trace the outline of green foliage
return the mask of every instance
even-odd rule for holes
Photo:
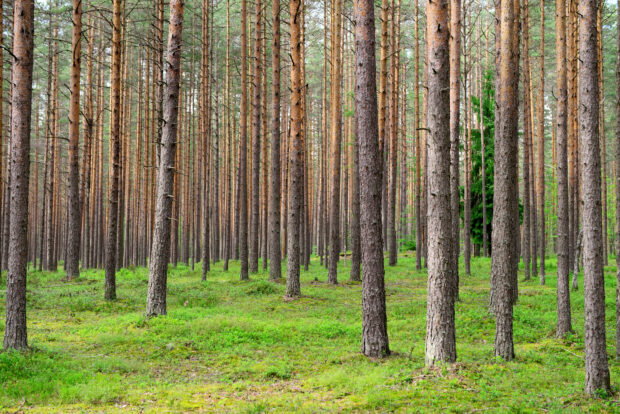
[[[400,249],[401,252],[414,251],[416,250],[416,243],[415,236],[408,236],[408,237],[401,239],[399,239],[399,243]]]
[[[458,364],[432,369],[424,368],[427,273],[414,271],[415,258],[402,256],[395,267],[386,267],[386,290],[391,356],[381,361],[368,360],[359,353],[362,326],[360,313],[361,285],[344,283],[336,286],[325,283],[327,273],[314,257],[308,272],[302,272],[302,298],[291,302],[283,299],[284,284],[268,282],[268,273],[255,274],[246,283],[238,280],[239,264],[233,261],[228,272],[222,271],[221,263],[215,264],[203,283],[199,266],[193,271],[183,264],[169,270],[168,316],[146,319],[144,312],[148,273],[144,268],[121,271],[117,280],[119,300],[107,304],[103,299],[103,271],[83,271],[79,279],[66,282],[62,273],[29,272],[28,305],[30,352],[0,352],[0,411],[5,412],[246,412],[406,412],[412,410],[423,412],[541,412],[617,412],[618,394],[588,399],[583,393],[584,371],[583,290],[572,293],[575,333],[561,340],[555,338],[555,258],[547,259],[547,286],[539,286],[536,281],[519,284],[520,298],[514,309],[514,330],[517,360],[506,363],[493,358],[494,317],[488,312],[489,258],[475,258],[472,262],[472,275],[461,279],[460,301],[456,305]],[[615,267],[605,267],[608,333],[614,330]],[[612,385],[617,390],[620,365],[610,358]],[[339,268],[339,280],[348,280],[349,265]],[[609,354],[613,354],[613,335],[609,335]],[[0,334],[5,321],[0,318]]]
[[[495,117],[495,97],[493,73],[489,70],[485,73],[482,104],[485,150],[485,178],[487,225],[487,233],[489,244],[491,239],[491,225],[493,213],[494,163],[494,139]],[[481,133],[480,129],[472,129],[471,133],[472,147],[471,196],[471,234],[473,244],[483,245],[483,220],[482,197],[482,156]],[[471,96],[474,115],[479,121],[480,107],[480,97]]]

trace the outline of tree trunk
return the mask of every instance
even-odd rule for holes
[[[167,313],[166,306],[167,270],[170,252],[170,229],[171,225],[173,180],[174,180],[179,106],[179,95],[181,72],[181,55],[183,12],[183,0],[172,0],[170,4],[170,20],[167,57],[167,66],[165,84],[164,114],[160,154],[160,163],[158,172],[157,183],[155,224],[152,249],[149,266],[149,277],[146,314],[150,316],[164,315]]]
[[[545,25],[545,19],[544,0],[540,0],[540,17],[541,21],[540,30],[540,90],[538,106],[538,173],[537,177],[538,181],[539,226],[540,228],[539,252],[540,260],[539,281],[541,285],[545,285],[545,261],[546,247],[545,214],[545,169],[544,165],[545,143],[545,132],[544,128],[545,122],[544,114],[545,102],[545,69],[544,65]]]
[[[556,335],[561,338],[572,330],[569,284],[569,199],[568,182],[567,145],[567,98],[566,34],[566,8],[564,0],[559,0],[556,4],[556,57],[557,77],[557,92],[558,96],[556,122],[556,147],[557,201],[558,205],[557,218],[557,311],[558,317]]]
[[[391,117],[390,134],[389,162],[388,215],[387,225],[388,229],[388,242],[389,260],[388,262],[390,266],[397,265],[398,250],[396,230],[396,207],[398,159],[397,155],[399,147],[398,144],[398,138],[400,131],[399,125],[398,94],[400,90],[399,85],[399,38],[400,12],[396,10],[398,6],[396,0],[392,0],[391,15],[392,13],[392,58],[390,62],[391,66],[392,87],[391,92],[391,108],[390,113]]]
[[[514,0],[500,0],[501,26],[499,44],[500,54],[498,58],[499,70],[499,131],[496,135],[495,150],[492,250],[491,291],[491,307],[496,316],[495,355],[507,360],[514,359],[513,330],[513,306],[517,298],[518,230],[519,230],[517,173],[518,151],[518,113],[519,43],[518,38],[519,12],[519,2]]]
[[[455,0],[450,3],[451,7],[450,12],[450,30],[449,45],[450,77],[449,81],[450,85],[450,111],[449,115],[450,139],[450,178],[451,212],[452,233],[451,238],[453,242],[452,250],[453,254],[452,270],[457,282],[456,288],[458,293],[458,263],[460,248],[459,228],[460,216],[459,162],[460,128],[460,78],[461,74],[460,67],[461,41],[461,4],[460,0]]]
[[[301,295],[300,284],[300,228],[303,202],[302,185],[303,168],[302,127],[302,86],[301,74],[302,70],[301,49],[301,16],[302,0],[290,0],[290,34],[291,56],[291,117],[289,153],[289,166],[288,211],[287,272],[286,293],[287,297],[297,297]]]
[[[239,200],[237,207],[239,218],[238,222],[239,230],[239,253],[241,264],[240,280],[245,280],[249,279],[248,270],[248,222],[247,199],[247,70],[246,63],[248,59],[247,56],[247,0],[241,0],[241,91],[240,114],[239,174],[238,196]]]
[[[111,73],[111,95],[110,100],[111,104],[110,147],[111,174],[110,179],[108,218],[108,228],[106,244],[105,267],[105,300],[116,300],[116,265],[117,245],[118,221],[119,195],[120,167],[120,137],[121,107],[121,13],[123,0],[113,0],[112,66]]]
[[[454,305],[456,286],[456,276],[454,270],[452,212],[451,214],[450,175],[450,96],[449,25],[450,3],[446,0],[428,1],[427,9],[428,106],[429,138],[428,147],[428,232],[428,284],[425,362],[427,366],[432,366],[441,361],[453,363],[456,359],[455,322]]]
[[[581,0],[579,4],[579,38],[580,64],[578,69],[580,130],[579,137],[583,191],[583,254],[585,313],[585,369],[586,373],[585,388],[586,393],[592,395],[601,390],[610,392],[610,376],[607,359],[605,317],[605,301],[602,232],[601,199],[601,167],[599,139],[599,100],[597,60],[597,10],[599,3],[595,0]]]
[[[252,174],[251,197],[250,230],[250,238],[249,269],[250,273],[254,273],[258,272],[259,241],[260,203],[259,199],[260,177],[261,127],[261,87],[262,65],[261,61],[262,53],[262,44],[261,40],[262,32],[261,28],[262,24],[262,9],[261,0],[255,0],[255,24],[254,61],[252,109]]]
[[[381,193],[383,169],[382,156],[377,138],[378,134],[375,47],[374,2],[370,0],[357,0],[355,4],[356,74],[356,85],[355,102],[357,127],[359,143],[359,180],[365,184],[360,187],[360,212],[361,246],[363,270],[362,289],[362,315],[363,319],[362,336],[362,353],[368,357],[379,358],[390,354],[387,330],[386,302],[385,298],[383,248],[381,214]]]
[[[13,47],[11,109],[11,145],[10,160],[11,166],[10,189],[10,248],[8,254],[8,261],[5,334],[3,343],[4,349],[27,349],[26,302],[26,281],[28,252],[27,237],[30,146],[33,58],[34,40],[34,2],[30,0],[19,0],[14,3],[13,28]]]
[[[66,266],[68,280],[79,276],[79,262],[81,227],[81,210],[79,192],[79,128],[80,106],[80,86],[81,52],[82,10],[82,0],[73,0],[73,20],[71,82],[69,121],[69,166],[67,194],[69,220],[68,225],[67,257]]]
[[[616,359],[620,359],[620,165],[617,164],[620,163],[620,13],[618,13],[617,32],[617,52],[616,75],[616,133],[615,156],[615,194],[616,198],[615,213],[615,219],[616,223],[615,232],[615,250],[617,270],[616,275]],[[620,10],[620,0],[618,0],[618,10]]]
[[[269,216],[269,245],[270,267],[270,280],[278,280],[281,276],[281,242],[280,221],[281,207],[280,209],[281,197],[281,169],[280,154],[281,148],[280,141],[281,137],[280,126],[280,111],[281,107],[280,102],[280,0],[273,0],[273,36],[272,59],[272,86],[273,90],[272,103],[271,160],[271,178]]]
[[[331,109],[330,125],[331,129],[331,151],[332,155],[331,170],[330,224],[330,234],[328,270],[328,283],[337,284],[337,270],[340,252],[340,192],[342,127],[341,94],[342,82],[341,51],[342,19],[341,15],[342,7],[342,0],[334,0],[332,20],[331,77],[331,97],[330,101]]]

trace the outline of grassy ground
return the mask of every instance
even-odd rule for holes
[[[29,273],[28,298],[29,341],[33,350],[26,353],[0,352],[0,410],[40,412],[321,412],[347,411],[456,412],[487,411],[547,412],[620,411],[618,396],[589,399],[583,393],[583,289],[571,294],[575,334],[564,340],[555,339],[555,259],[548,259],[547,285],[541,288],[536,280],[520,283],[520,298],[515,310],[516,361],[507,364],[493,357],[494,319],[487,311],[490,259],[473,259],[471,276],[461,276],[461,298],[456,307],[458,364],[430,370],[424,368],[424,355],[426,283],[425,272],[414,271],[414,258],[401,256],[397,267],[387,268],[386,281],[390,344],[394,355],[382,361],[371,361],[359,354],[361,331],[361,285],[347,283],[349,267],[341,266],[340,286],[326,285],[326,272],[314,259],[309,272],[302,273],[302,298],[295,301],[283,300],[284,285],[267,283],[267,273],[255,274],[249,282],[238,282],[238,263],[225,273],[217,263],[204,284],[200,280],[200,271],[181,266],[170,270],[168,316],[148,320],[143,317],[148,274],[145,268],[125,269],[118,273],[118,300],[112,303],[103,301],[103,272],[86,270],[77,281],[62,282],[63,274]],[[608,353],[614,355],[615,267],[606,267]],[[613,388],[618,391],[620,363],[609,357]],[[0,334],[4,328],[4,311],[0,316]],[[0,306],[4,309],[4,291],[0,291]]]

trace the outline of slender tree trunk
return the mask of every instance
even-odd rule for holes
[[[422,183],[421,178],[421,152],[422,152],[420,127],[419,100],[419,19],[418,0],[414,0],[414,11],[415,15],[414,26],[414,80],[415,109],[414,113],[415,117],[414,124],[416,152],[415,153],[416,161],[415,192],[416,241],[416,270],[421,270],[422,266],[422,245],[423,241],[422,236],[423,226],[422,228],[421,205],[422,191],[421,187]]]
[[[332,172],[331,179],[330,222],[329,262],[328,276],[328,283],[337,284],[337,270],[340,252],[340,187],[341,165],[342,116],[341,109],[341,92],[342,84],[341,50],[342,20],[341,16],[342,8],[342,0],[334,0],[332,22],[331,77],[331,97],[330,101],[331,109],[330,123],[331,127],[331,148],[332,158],[331,168]]]
[[[559,0],[556,4],[556,56],[557,78],[557,92],[558,96],[556,122],[556,154],[557,196],[558,209],[557,214],[557,294],[557,311],[558,317],[556,335],[562,337],[572,331],[569,284],[569,193],[568,188],[567,137],[567,102],[568,98],[567,94],[566,29],[566,5],[564,0]]]
[[[241,91],[240,114],[239,175],[239,184],[238,188],[239,194],[238,210],[239,214],[239,246],[241,265],[240,279],[245,280],[249,279],[248,272],[248,235],[247,188],[247,70],[246,66],[247,58],[247,0],[241,0]]]
[[[281,177],[280,154],[281,148],[280,141],[281,137],[280,126],[280,112],[281,108],[280,101],[280,0],[273,0],[273,35],[272,58],[272,86],[273,90],[272,101],[271,164],[271,178],[269,216],[269,245],[270,267],[270,279],[277,280],[281,278],[281,234],[280,229]]]
[[[585,313],[585,369],[586,373],[585,388],[586,393],[593,395],[601,389],[610,393],[610,376],[607,358],[605,319],[605,297],[604,282],[601,204],[601,168],[599,140],[599,100],[597,60],[597,9],[600,3],[595,0],[581,0],[579,4],[579,37],[580,63],[578,71],[580,132],[579,137],[583,191],[583,257],[584,279]]]
[[[302,69],[301,50],[301,12],[303,0],[290,0],[290,34],[291,56],[291,123],[289,153],[289,162],[288,215],[287,270],[286,295],[290,297],[297,297],[301,295],[300,284],[300,228],[303,202],[302,197],[302,175],[303,161],[302,134],[302,90],[303,86],[301,76]]]
[[[113,7],[112,66],[111,75],[111,113],[110,154],[111,167],[108,216],[107,224],[108,228],[106,244],[105,267],[105,299],[110,300],[116,299],[116,265],[117,245],[120,171],[120,150],[121,92],[120,88],[121,84],[121,13],[123,0],[113,0]]]
[[[262,33],[262,9],[261,0],[255,0],[255,30],[254,53],[254,72],[252,107],[252,171],[250,229],[250,246],[249,269],[250,273],[258,273],[260,207],[259,195],[260,183],[261,124],[261,99],[262,93],[261,89],[262,65],[262,43],[261,39]]]
[[[69,224],[69,229],[67,247],[67,256],[66,267],[68,280],[79,276],[79,264],[81,225],[81,210],[79,192],[79,140],[80,94],[81,48],[82,14],[82,0],[73,0],[73,10],[72,19],[73,23],[72,46],[71,87],[69,118],[69,167],[67,193]]]
[[[391,15],[392,13],[392,58],[390,62],[391,66],[392,89],[391,92],[391,108],[390,112],[391,118],[390,132],[389,165],[388,202],[387,220],[388,234],[389,266],[397,265],[398,250],[396,230],[396,206],[398,159],[397,155],[398,151],[398,138],[400,130],[399,126],[398,93],[400,91],[399,84],[399,37],[400,14],[396,0],[392,0]]]
[[[34,2],[30,0],[17,0],[14,4],[13,27],[13,56],[11,80],[13,84],[11,89],[11,114],[10,191],[10,248],[8,254],[8,261],[5,334],[3,343],[4,349],[27,349],[26,292],[26,282],[28,251],[27,239],[30,144],[34,33]]]
[[[450,140],[450,178],[451,212],[452,234],[451,238],[453,242],[452,250],[453,256],[452,270],[456,281],[457,296],[458,294],[458,282],[459,278],[458,263],[460,248],[459,227],[460,217],[459,160],[460,132],[460,79],[461,73],[460,66],[461,44],[461,0],[455,0],[450,2],[450,24],[449,49],[449,61],[450,71],[449,75],[450,91],[450,110],[449,114]]]
[[[617,51],[616,74],[616,99],[615,103],[616,107],[616,129],[615,158],[615,194],[616,198],[615,213],[615,219],[616,223],[615,232],[615,250],[617,270],[616,275],[616,359],[620,359],[620,165],[617,164],[620,163],[620,13],[618,13],[617,20]],[[618,10],[620,10],[620,0],[618,0]]]
[[[545,104],[545,68],[544,64],[545,44],[545,19],[544,0],[540,0],[540,17],[541,21],[540,28],[540,90],[538,106],[538,180],[539,225],[540,229],[539,254],[540,260],[539,281],[541,285],[545,285],[545,261],[546,247],[545,214],[545,169],[544,165],[545,143],[545,116],[544,112]]]
[[[380,217],[381,205],[381,194],[383,167],[382,156],[377,138],[378,134],[376,79],[375,44],[374,2],[370,0],[355,0],[356,76],[356,89],[355,98],[356,116],[359,145],[359,166],[360,182],[365,183],[360,188],[360,210],[361,246],[363,270],[362,287],[362,315],[363,319],[362,336],[362,353],[368,357],[379,358],[390,354],[387,330],[387,323],[384,278],[383,244],[381,231],[382,225]]]
[[[530,167],[531,123],[530,114],[531,114],[529,66],[529,35],[528,0],[524,0],[523,10],[524,10],[522,22],[523,26],[523,40],[522,49],[524,75],[523,80],[523,169],[523,215],[522,238],[522,254],[524,265],[524,280],[530,280],[531,250],[531,211]]]

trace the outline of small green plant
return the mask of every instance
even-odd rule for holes
[[[414,237],[408,237],[399,240],[400,250],[402,252],[411,251],[415,251],[416,249],[416,242]]]

